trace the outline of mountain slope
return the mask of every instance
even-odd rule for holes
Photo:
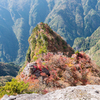
[[[43,53],[51,52],[56,53],[61,52],[65,55],[70,56],[74,53],[74,50],[68,45],[66,41],[64,41],[64,39],[50,28],[48,25],[41,22],[42,23],[40,23],[33,29],[33,33],[31,35],[28,40],[30,45],[28,50],[27,53],[27,57],[26,57],[29,62],[33,60],[31,59],[36,60],[37,58],[37,56]]]
[[[52,11],[50,12],[45,21],[47,23],[51,26],[51,28],[63,37],[64,37],[64,38],[71,46],[73,43],[74,38],[76,38],[78,36],[82,36],[84,32],[83,26],[84,26],[83,8],[81,4],[82,3],[75,0],[72,1],[72,2],[68,0],[63,1],[59,0],[57,1],[55,0],[55,4]],[[78,12],[77,10],[78,8]]]
[[[0,61],[9,62],[13,60],[15,60],[15,59],[17,55],[18,46],[18,42],[16,37],[12,29],[13,22],[11,17],[9,11],[8,11],[5,9],[1,7],[0,8]]]
[[[92,59],[96,62],[96,64],[100,66],[100,39],[88,52],[88,53]]]
[[[29,46],[26,57],[27,58],[24,65],[20,70],[19,74],[15,78],[19,81],[23,80],[25,83],[29,83],[29,86],[27,90],[30,92],[44,93],[47,91],[49,92],[54,90],[63,88],[71,85],[72,86],[80,85],[93,84],[100,84],[99,82],[100,78],[99,79],[100,72],[98,66],[94,64],[91,60],[88,55],[87,55],[83,52],[76,52],[76,54],[74,54],[74,50],[64,41],[62,37],[53,31],[48,25],[43,23],[39,23],[33,30],[33,32],[29,38],[28,40],[30,45]]]
[[[0,63],[0,76],[7,76],[7,75],[15,77],[17,75],[20,68],[19,66],[14,64],[15,63]]]
[[[4,63],[0,62],[0,86],[4,85],[3,86],[7,83],[5,82],[12,81],[10,80],[14,77],[16,77],[16,75],[17,75],[20,68],[20,66],[16,65],[13,63]]]
[[[10,82],[9,82],[4,86],[0,87],[0,97],[1,97],[6,94],[9,95],[11,94],[16,95],[22,93],[34,93],[32,92],[44,94],[51,91],[64,88],[68,86],[84,85],[89,84],[100,84],[100,69],[96,64],[91,61],[90,57],[83,52],[77,52],[74,54],[73,55],[74,51],[66,42],[63,38],[51,29],[48,25],[41,22],[34,28],[32,33],[28,40],[29,42],[29,48],[27,52],[26,58],[27,58],[23,66],[20,70],[18,76],[17,74],[16,79],[14,79]]]
[[[1,51],[0,49],[0,57],[1,61],[7,62],[14,61],[17,63],[23,62],[25,59],[26,52],[28,48],[29,45],[27,40],[31,33],[33,29],[38,23],[43,22],[48,23],[49,26],[56,32],[64,38],[67,42],[69,44],[72,46],[75,38],[80,37],[84,37],[91,36],[91,35],[100,25],[100,5],[99,0],[54,0],[20,0],[22,1],[18,0],[0,0],[0,21],[1,19],[0,26],[0,36],[4,38],[0,41],[1,46],[2,45],[4,46]],[[8,45],[10,49],[6,49],[6,48]],[[5,34],[5,36],[2,36],[2,34]],[[10,36],[10,38],[7,37]],[[13,52],[13,53],[10,52],[14,51]]]
[[[74,42],[73,48],[80,51],[86,51],[86,53],[88,53],[95,62],[96,60],[96,62],[100,67],[100,62],[99,58],[100,54],[100,45],[99,47],[100,43],[100,27],[98,27],[96,31],[89,37],[85,38],[87,39],[83,38],[76,38]]]

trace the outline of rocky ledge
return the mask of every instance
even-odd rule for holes
[[[68,87],[64,89],[57,90],[46,94],[44,95],[38,94],[32,93],[34,94],[22,94],[15,96],[10,96],[4,95],[4,97],[0,100],[100,100],[100,85],[88,85],[84,86],[80,86]]]

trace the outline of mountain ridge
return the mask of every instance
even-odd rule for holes
[[[24,81],[25,83],[29,83],[28,91],[33,92],[33,91],[39,93],[44,91],[48,91],[49,92],[58,89],[64,88],[68,86],[84,85],[89,84],[99,84],[99,79],[100,72],[99,68],[96,64],[91,61],[90,57],[83,52],[76,52],[74,55],[74,50],[64,41],[62,37],[55,32],[46,24],[42,22],[38,24],[37,25],[33,30],[33,32],[31,35],[28,40],[30,45],[26,55],[26,59],[25,63],[21,69],[20,69],[19,73],[16,77],[17,80],[20,81]],[[94,82],[94,77],[97,80],[95,81]]]
[[[41,23],[43,22],[39,23],[33,30],[33,33],[31,35],[28,40],[30,45],[29,44],[29,48],[27,52],[27,57],[25,58],[30,60],[29,61],[30,63],[31,59],[36,59],[38,55],[42,54],[43,53],[51,52],[58,53],[56,52],[61,52],[65,55],[70,56],[74,53],[74,50],[68,45],[66,41],[64,41],[64,39],[50,28],[48,25],[49,24]]]
[[[31,35],[28,40],[30,45],[28,51],[27,50],[26,60],[23,66],[20,70],[18,74],[15,79],[12,79],[11,82],[7,82],[5,86],[1,86],[0,89],[0,97],[1,97],[6,94],[9,95],[15,95],[25,93],[34,93],[32,92],[38,93],[45,94],[48,92],[49,92],[60,89],[70,86],[84,85],[91,84],[99,85],[100,83],[100,69],[96,64],[92,62],[89,56],[83,52],[79,52],[77,51],[74,55],[74,51],[66,42],[62,37],[55,32],[46,24],[42,22],[41,22],[33,29],[33,33]]]
[[[84,37],[91,36],[94,31],[100,26],[100,17],[99,11],[100,13],[99,5],[100,7],[99,1],[95,0],[96,1],[86,0],[71,0],[73,1],[65,0],[66,1],[58,0],[35,0],[36,1],[26,0],[17,1],[13,0],[1,0],[0,2],[0,6],[1,10],[0,11],[5,10],[5,17],[3,12],[0,13],[1,16],[0,17],[2,23],[0,23],[0,25],[1,29],[3,24],[5,28],[4,30],[6,31],[1,30],[0,29],[1,33],[6,34],[6,38],[8,36],[7,33],[9,34],[11,33],[10,38],[14,37],[14,41],[13,41],[10,43],[9,41],[13,39],[10,39],[3,42],[3,39],[0,43],[1,45],[5,45],[4,46],[1,51],[2,53],[3,51],[3,56],[0,56],[1,61],[7,62],[11,62],[21,63],[25,61],[25,56],[29,45],[27,40],[28,38],[31,34],[32,30],[38,23],[43,22],[48,23],[49,26],[56,32],[66,40],[66,42],[72,46],[75,38],[80,37]],[[12,50],[15,52],[13,52],[15,56],[12,55],[9,51],[11,51],[11,49],[8,51],[7,52],[6,48],[9,44],[13,43],[11,47],[9,48],[12,48],[16,43],[16,50]],[[8,30],[8,26],[7,28],[6,23],[9,27],[9,33],[7,32]],[[8,18],[11,18],[11,20],[8,20]],[[0,34],[1,38],[2,36],[2,34]],[[9,61],[8,58],[8,54],[9,56]]]

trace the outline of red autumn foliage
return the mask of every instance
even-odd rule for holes
[[[21,74],[22,80],[23,78],[25,82],[29,82],[30,84],[30,88],[32,85],[33,84],[37,82],[37,84],[42,87],[41,88],[40,90],[38,86],[38,90],[44,91],[42,90],[48,90],[48,88],[53,88],[51,89],[57,88],[61,88],[66,87],[66,85],[76,86],[77,85],[82,85],[91,84],[95,81],[91,82],[91,81],[89,77],[90,77],[94,76],[95,78],[100,76],[100,72],[95,64],[92,63],[90,58],[89,57],[89,56],[82,52],[81,52],[78,54],[76,54],[72,55],[72,58],[69,58],[63,55],[55,54],[48,52],[50,53],[44,54],[43,55],[43,56],[36,61],[37,63],[37,65],[36,66],[32,66],[36,68],[36,72],[32,73],[33,74],[29,77],[23,75],[25,74]],[[94,83],[97,84],[97,81]],[[34,87],[35,89],[35,84]],[[37,81],[38,79],[38,83]]]
[[[46,76],[46,73],[41,73],[41,76]]]

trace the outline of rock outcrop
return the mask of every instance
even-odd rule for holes
[[[22,94],[15,96],[9,96],[5,95],[1,100],[100,100],[100,85],[88,85],[84,86],[80,86],[72,87],[68,87],[64,89],[58,90],[48,93],[44,95],[36,94],[35,93],[31,94]]]
[[[58,53],[58,52],[62,52],[63,54],[68,56],[71,57],[71,56],[74,52],[74,51],[67,43],[63,38],[51,29],[48,25],[49,24],[45,24],[41,22],[41,23],[38,24],[33,30],[31,35],[28,40],[29,41],[29,45],[30,45],[28,50],[27,53],[26,57],[28,62],[32,62],[38,59],[41,55],[41,54],[49,52]]]
[[[35,69],[36,63],[35,62],[33,63],[28,63],[26,67],[24,68],[23,73],[25,76],[30,76],[34,71],[35,73],[36,67]]]

